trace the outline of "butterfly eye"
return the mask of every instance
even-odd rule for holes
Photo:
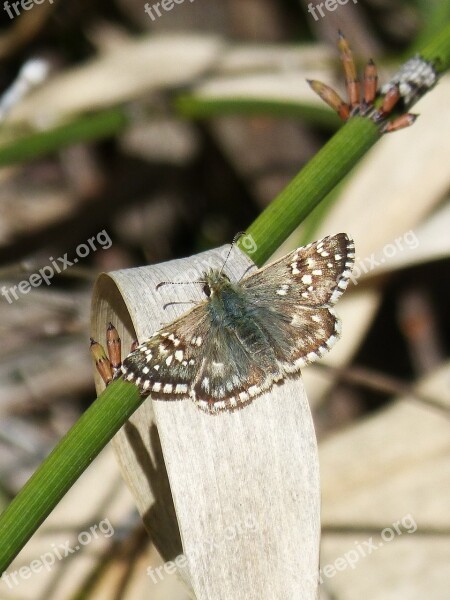
[[[209,297],[211,296],[211,290],[209,285],[207,284],[206,283],[203,287],[203,291],[206,296]]]

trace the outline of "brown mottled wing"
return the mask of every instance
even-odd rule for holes
[[[355,250],[353,240],[343,232],[332,236],[327,236],[318,241],[299,248],[271,264],[251,274],[242,281],[242,286],[251,293],[255,304],[279,306],[284,311],[286,306],[297,305],[314,307],[334,304],[346,289],[354,262]]]
[[[275,354],[281,370],[286,374],[295,373],[302,367],[326,354],[340,336],[340,322],[332,308],[347,286],[355,256],[353,241],[345,234],[341,233],[333,236],[329,236],[294,251],[275,262],[247,277],[242,283],[254,308],[253,312],[260,327],[265,333]]]
[[[202,365],[204,354],[201,348],[210,331],[210,325],[209,316],[205,309],[206,302],[202,302],[173,322],[164,327],[149,339],[140,344],[136,350],[124,359],[121,370],[123,378],[138,385],[142,393],[151,394],[153,398],[169,400],[184,397],[188,397],[195,377]]]
[[[221,326],[211,318],[207,306],[209,302],[204,302],[199,305],[169,325],[163,328],[124,359],[121,370],[124,379],[137,385],[143,394],[150,394],[155,399],[173,400],[190,397],[199,408],[212,413],[245,405],[272,384],[274,377],[281,377],[274,355],[265,351],[264,356],[254,356],[255,346],[250,343],[252,324],[244,320],[236,331]]]
[[[275,354],[265,338],[258,335],[254,321],[242,315],[235,315],[233,326],[221,327],[213,323],[211,332],[204,348],[204,354],[206,358],[197,376],[191,396],[198,407],[208,412],[215,412],[240,408],[249,403],[257,396],[272,386],[273,382],[283,378]]]

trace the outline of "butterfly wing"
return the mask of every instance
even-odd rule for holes
[[[255,326],[254,322],[243,316],[234,315],[234,324],[227,327],[219,326],[212,318],[210,334],[204,349],[204,354],[206,358],[203,362],[193,386],[191,396],[198,407],[210,413],[241,408],[252,401],[255,397],[271,387],[274,381],[281,379],[282,375],[271,347],[267,345],[267,340]]]
[[[204,301],[170,324],[164,327],[150,338],[138,346],[136,350],[124,359],[121,369],[121,374],[124,379],[137,384],[142,393],[151,393],[153,398],[169,400],[188,396],[193,382],[202,364],[204,354],[201,348],[209,333],[210,324]]]
[[[211,412],[242,407],[285,376],[299,371],[301,367],[321,357],[333,346],[340,334],[340,322],[331,307],[346,288],[354,260],[354,243],[346,234],[336,234],[296,250],[272,264],[248,276],[234,291],[242,297],[245,313],[240,318],[234,314],[234,330],[212,326],[205,352],[208,360],[203,363],[194,386],[192,397],[199,407]]]
[[[346,288],[354,260],[354,244],[345,234],[338,234],[298,249],[272,264],[254,273],[232,288],[232,293],[239,295],[245,309],[233,312],[233,326],[226,326],[213,316],[210,302],[203,302],[147,340],[123,361],[122,372],[124,379],[134,382],[143,393],[151,393],[153,398],[168,400],[190,396],[199,408],[211,413],[243,407],[286,375],[297,371],[304,365],[325,354],[339,336],[339,322],[331,307]]]
[[[264,331],[275,354],[281,369],[286,374],[297,372],[302,367],[326,354],[340,336],[340,323],[332,307],[347,287],[355,257],[353,241],[345,234],[324,237],[323,239],[296,250],[268,266],[247,277],[241,284],[248,293],[248,298],[253,308],[253,314],[260,328]]]
[[[274,379],[273,368],[276,363],[274,357],[266,357],[266,361],[255,358],[253,354],[254,345],[245,346],[239,336],[244,336],[247,324],[243,321],[235,330],[223,327],[211,318],[207,307],[208,303],[204,302],[155,334],[124,359],[121,369],[121,374],[124,379],[137,385],[142,393],[149,394],[154,398],[167,400],[191,397],[199,408],[210,413],[243,406],[271,385]],[[275,372],[281,377],[277,367]]]
[[[288,254],[271,264],[251,274],[242,281],[242,287],[251,292],[253,302],[263,305],[268,304],[282,308],[288,304],[293,304],[314,307],[334,304],[346,289],[355,259],[355,247],[352,239],[344,233],[340,233],[333,236],[327,236],[318,241],[299,248]]]

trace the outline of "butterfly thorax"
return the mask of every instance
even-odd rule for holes
[[[232,286],[232,285],[227,275],[224,274],[221,270],[217,269],[211,269],[203,274],[204,280],[204,291],[207,296],[212,298],[216,295],[219,295],[223,290]]]
[[[267,334],[260,325],[252,316],[253,308],[246,297],[245,292],[239,283],[232,283],[226,275],[217,270],[205,273],[205,282],[209,289],[204,291],[209,297],[207,308],[212,326],[228,332],[224,337],[231,350],[237,339],[244,345],[249,356],[259,356],[260,366],[270,369],[274,366],[274,355]]]
[[[212,270],[204,274],[205,281],[204,292],[209,299],[208,304],[209,313],[213,321],[220,321],[221,325],[227,327],[234,327],[238,321],[245,317],[247,306],[241,292],[239,285],[231,282],[227,276],[218,270]]]

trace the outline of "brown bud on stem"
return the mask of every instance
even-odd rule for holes
[[[113,371],[109,360],[102,345],[97,342],[91,337],[90,351],[91,355],[94,359],[95,365],[105,384],[108,385],[112,381],[113,377]]]

